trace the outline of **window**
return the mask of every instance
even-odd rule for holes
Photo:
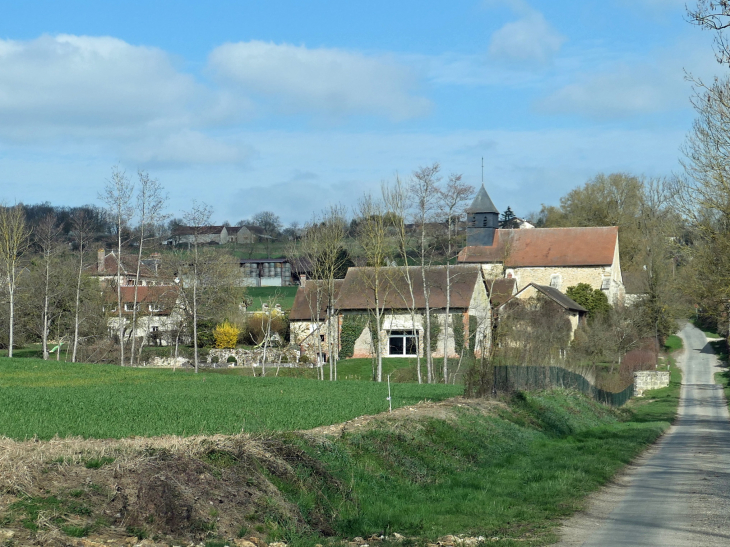
[[[159,331],[159,326],[152,326],[151,329],[152,332],[154,333]]]
[[[140,307],[139,303],[135,305],[132,303],[125,303],[124,306],[124,311],[130,312],[133,311],[139,311]]]
[[[416,356],[418,352],[418,335],[411,330],[394,330],[389,332],[389,356]]]
[[[148,307],[149,311],[152,312],[157,312],[161,311],[161,308],[159,304],[150,304]]]
[[[602,281],[601,290],[609,290],[611,285],[611,279],[609,278],[603,278]]]

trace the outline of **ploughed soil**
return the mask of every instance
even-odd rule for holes
[[[249,542],[259,545],[282,525],[326,537],[335,534],[326,519],[310,514],[305,521],[298,507],[288,501],[277,486],[297,483],[296,469],[302,464],[330,487],[348,491],[318,461],[314,461],[294,443],[282,441],[282,435],[234,436],[132,438],[100,440],[80,438],[20,441],[0,437],[0,546],[38,545],[43,546],[158,545],[202,545],[214,538],[228,540],[223,544],[252,546]],[[486,412],[498,402],[457,398],[437,403],[426,403],[398,409],[387,416],[389,420],[405,420],[432,417],[449,419],[461,405]],[[316,439],[374,426],[385,415],[361,417],[345,423],[292,434]]]

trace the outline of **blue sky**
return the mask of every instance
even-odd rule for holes
[[[652,177],[677,173],[680,148],[693,120],[685,71],[706,79],[722,72],[713,56],[711,36],[684,21],[684,0],[600,0],[304,1],[116,2],[97,0],[69,2],[0,2],[0,199],[10,203],[50,201],[60,205],[98,204],[97,195],[115,164],[132,174],[143,168],[164,184],[170,195],[169,212],[178,216],[195,198],[214,206],[214,220],[235,222],[263,210],[274,210],[286,222],[305,221],[330,202],[353,206],[364,191],[378,192],[381,183],[438,160],[445,174],[462,173],[466,181],[479,186],[483,156],[485,184],[497,207],[525,215],[557,200],[566,192],[599,173],[625,172]]]

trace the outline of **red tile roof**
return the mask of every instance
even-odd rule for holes
[[[169,314],[174,306],[179,294],[179,287],[176,285],[166,285],[164,286],[141,286],[137,287],[137,302],[144,305],[155,304],[159,306],[158,314]],[[135,286],[123,286],[121,289],[121,299],[123,304],[133,304],[134,300]],[[117,299],[117,294],[115,289],[111,289],[106,292],[106,301],[112,303],[116,303]],[[148,308],[142,308],[141,311],[146,312]],[[127,312],[123,309],[123,313],[131,313]]]
[[[337,305],[340,310],[366,310],[374,307],[374,269],[370,267],[359,268],[355,267],[348,270],[337,300]],[[390,309],[406,309],[410,307],[411,299],[404,267],[385,267],[380,270],[380,286],[379,295],[380,305]],[[454,309],[468,309],[477,282],[482,282],[480,267],[464,265],[451,267],[449,274],[451,283],[450,296],[450,307]],[[434,309],[444,308],[446,304],[446,268],[442,266],[426,267],[426,281],[429,291],[429,306]],[[409,267],[413,288],[416,309],[425,309],[424,285],[420,267]]]
[[[322,321],[326,318],[326,313],[328,301],[328,289],[326,281],[316,280],[307,280],[305,287],[299,287],[297,291],[293,305],[289,315],[289,320],[307,321],[311,321],[317,318],[316,314],[317,300],[317,289],[320,288],[319,301],[320,306],[319,315],[319,320]],[[334,301],[336,306],[340,288],[345,280],[334,280]]]
[[[606,266],[612,264],[618,239],[618,227],[586,227],[582,228],[551,228],[516,230],[496,230],[493,246],[477,246],[465,247],[459,254],[458,259],[459,263],[496,263],[503,262],[506,267],[588,266]]]
[[[103,270],[99,270],[98,263],[96,261],[88,266],[91,275],[106,276],[117,276],[117,256],[113,251],[104,256],[104,266]],[[136,265],[137,257],[133,256],[123,255],[120,265],[120,275],[136,275]],[[140,273],[141,277],[151,277],[155,276],[155,272],[151,270],[148,266],[143,263],[140,266]]]

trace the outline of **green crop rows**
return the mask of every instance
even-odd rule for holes
[[[253,378],[204,373],[196,375],[186,371],[133,369],[107,365],[69,364],[30,359],[0,359],[0,435],[17,439],[77,436],[97,438],[119,438],[131,436],[184,435],[294,430],[305,429],[342,422],[358,416],[382,412],[388,409],[387,385],[361,381],[334,382],[287,378]],[[441,385],[391,384],[394,408],[414,404],[423,400],[439,400],[462,394],[462,387]]]

